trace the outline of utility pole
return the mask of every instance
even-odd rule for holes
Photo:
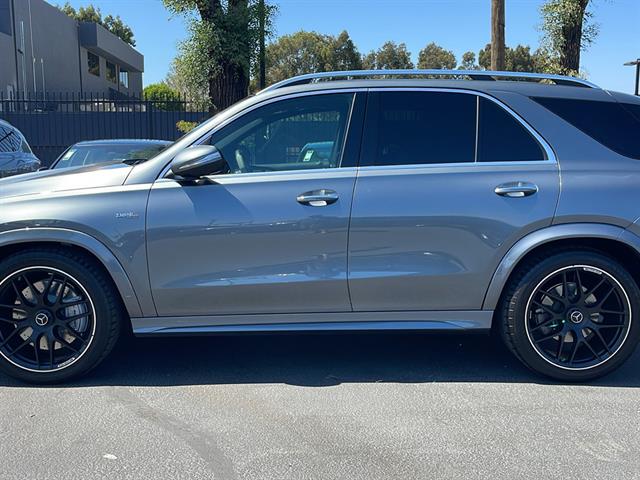
[[[505,0],[492,0],[491,11],[491,70],[497,71],[501,71],[505,70]]]
[[[635,95],[640,96],[640,57],[639,59],[629,62],[628,62],[623,65],[628,66],[635,66],[636,68],[635,88],[634,93]]]
[[[265,36],[266,36],[265,28],[266,17],[265,0],[259,0],[259,71],[259,89],[261,90],[266,87],[266,56],[265,52],[266,46]]]

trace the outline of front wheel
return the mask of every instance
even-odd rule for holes
[[[0,369],[9,375],[24,381],[36,383],[54,383],[64,381],[85,373],[97,365],[111,350],[118,337],[122,320],[122,307],[111,280],[95,261],[89,257],[70,250],[53,248],[28,250],[14,255],[0,262]]]
[[[573,250],[534,259],[518,269],[508,286],[503,299],[500,325],[504,342],[524,364],[542,374],[564,381],[587,381],[609,373],[621,365],[633,352],[640,338],[640,293],[632,275],[616,261],[595,251]]]

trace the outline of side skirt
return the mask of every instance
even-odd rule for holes
[[[136,336],[167,335],[213,334],[220,333],[266,332],[363,331],[384,331],[401,330],[477,332],[490,330],[492,322],[493,310],[482,311],[422,311],[400,312],[353,312],[331,313],[289,314],[218,315],[210,316],[156,317],[132,318],[133,331]]]

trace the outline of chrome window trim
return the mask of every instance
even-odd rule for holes
[[[348,123],[343,145],[343,150],[346,142],[355,104],[355,94],[359,92],[367,92],[368,88],[344,88],[340,89],[331,89],[327,90],[299,92],[273,97],[254,104],[249,107],[238,112],[234,115],[224,120],[224,121],[208,130],[185,148],[200,145],[208,138],[234,121],[244,115],[251,112],[256,109],[276,102],[307,96],[340,93],[349,93],[354,94],[351,107],[349,114]],[[165,178],[170,169],[171,160],[163,169],[157,179]],[[262,173],[280,173],[278,172],[259,172]],[[247,175],[246,173],[236,175]],[[335,167],[339,169],[344,167]]]
[[[376,87],[367,89],[371,92],[399,91],[414,92],[462,93],[476,96],[477,98],[482,97],[493,102],[502,108],[524,127],[536,140],[545,152],[547,159],[545,160],[523,161],[525,160],[504,162],[499,161],[491,162],[478,162],[476,157],[475,162],[445,163],[421,164],[409,164],[405,166],[412,167],[447,166],[447,168],[473,165],[478,166],[524,165],[545,164],[557,164],[557,158],[554,151],[551,146],[532,126],[527,123],[525,119],[502,101],[484,92],[476,90],[460,88],[424,87]],[[382,165],[378,166],[365,166],[360,168],[383,167],[404,167],[405,165]],[[479,110],[477,109],[476,137],[479,133]]]

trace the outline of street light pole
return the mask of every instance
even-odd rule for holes
[[[635,66],[636,68],[636,72],[635,89],[634,94],[640,96],[640,59],[637,59],[637,60],[625,63],[624,65],[627,66]]]

